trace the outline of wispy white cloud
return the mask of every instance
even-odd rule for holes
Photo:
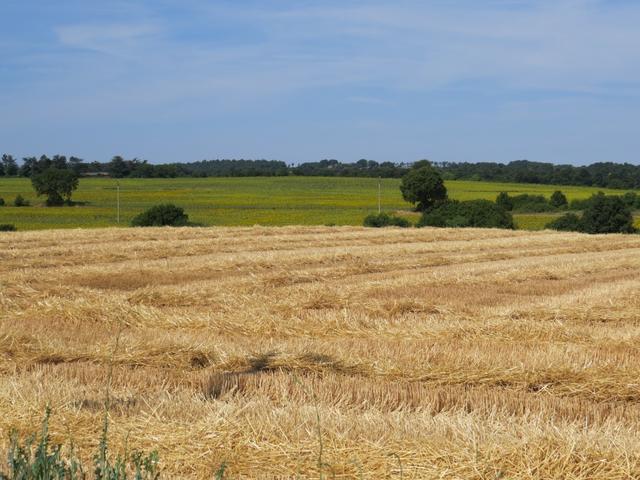
[[[189,2],[192,14],[199,16],[197,36],[186,41],[170,22],[161,28],[159,23],[81,24],[56,27],[60,45],[134,59],[151,74],[162,74],[167,82],[193,80],[195,90],[234,90],[248,95],[329,86],[373,86],[394,89],[430,90],[462,82],[484,79],[505,88],[529,88],[594,91],[611,82],[640,83],[640,31],[636,26],[640,21],[640,5],[616,12],[604,11],[596,0],[542,0],[535,2],[431,2],[401,1],[394,3],[368,2],[298,6],[294,3],[275,9],[270,6],[211,6],[206,2]],[[216,29],[233,24],[248,33],[235,44],[231,41],[216,42]]]
[[[142,40],[150,40],[162,31],[157,23],[143,23],[117,24],[83,24],[59,26],[54,29],[60,44],[64,46],[111,54],[122,54],[126,49],[136,45]]]

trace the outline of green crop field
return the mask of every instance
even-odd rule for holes
[[[160,203],[173,203],[184,208],[192,221],[208,225],[269,225],[312,224],[359,225],[367,214],[377,211],[378,180],[365,178],[286,177],[254,177],[240,178],[120,179],[121,217],[120,225],[127,226],[134,215],[153,205]],[[8,206],[0,207],[0,223],[13,223],[21,230],[36,229],[116,226],[116,179],[83,178],[73,198],[81,206],[49,208],[43,206],[44,199],[36,197],[28,179],[20,178],[0,178],[0,197],[5,199]],[[585,198],[600,190],[621,195],[621,190],[606,190],[594,188],[464,181],[447,181],[450,198],[462,200],[477,199],[494,199],[501,190],[512,194],[527,193],[548,195],[560,188],[570,199]],[[382,179],[381,199],[384,211],[407,210],[411,207],[401,198],[398,179]],[[553,215],[516,215],[516,221],[521,228],[540,230]],[[11,206],[16,194],[22,194],[33,206],[20,208]]]

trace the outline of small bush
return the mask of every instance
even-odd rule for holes
[[[163,204],[161,205],[157,205],[136,216],[130,224],[135,227],[166,226],[189,226],[188,216],[183,209],[172,204]]]
[[[5,201],[1,196],[0,199],[0,206],[5,206]]]
[[[592,234],[613,233],[634,233],[636,230],[633,225],[633,218],[631,210],[629,206],[621,196],[607,196],[602,193],[600,193],[591,197],[588,202],[588,206],[580,219],[576,214],[569,213],[547,224],[547,228],[565,231],[578,231]]]
[[[12,224],[0,224],[0,232],[8,232],[17,231],[17,228]]]
[[[514,224],[512,215],[502,207],[494,203],[487,200],[474,200],[472,201],[448,201],[429,211],[424,213],[420,221],[417,226],[452,227],[501,228],[508,229],[514,229]]]
[[[367,216],[364,220],[363,225],[367,227],[371,227],[378,228],[384,227],[395,226],[405,228],[410,227],[411,223],[406,219],[398,216],[392,215],[385,213],[381,213],[379,214],[372,214]]]
[[[634,233],[633,218],[631,210],[625,203],[620,196],[607,196],[601,193],[592,197],[592,201],[590,207],[585,210],[581,220],[583,232],[594,234],[601,233]]]
[[[15,198],[13,203],[15,207],[23,207],[30,206],[30,202],[22,197],[22,195],[18,194]]]
[[[566,206],[566,198],[563,193],[558,191],[553,194],[551,202],[542,195],[523,194],[512,196],[505,192],[501,192],[496,199],[496,204],[505,210],[510,211],[514,211],[530,213],[536,213],[553,211],[559,208]]]
[[[560,191],[555,191],[550,198],[549,202],[553,207],[557,209],[564,208],[568,206],[568,202],[566,196]]]
[[[598,196],[605,195],[601,192],[599,192],[586,199],[576,199],[571,201],[569,206],[571,210],[585,210],[591,207]],[[623,195],[618,197],[624,202],[624,204],[628,207],[633,210],[640,209],[640,196],[635,192],[628,192]]]
[[[622,197],[622,199],[629,208],[634,209],[640,209],[640,196],[638,196],[636,192],[626,192]]]
[[[582,231],[582,224],[581,220],[579,216],[573,213],[568,213],[548,223],[544,228],[551,229],[561,231]]]
[[[514,212],[515,211],[530,213],[538,213],[551,211],[555,210],[555,207],[551,205],[547,199],[542,195],[521,194],[511,197]]]

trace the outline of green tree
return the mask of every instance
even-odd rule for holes
[[[590,205],[584,212],[582,218],[582,230],[587,233],[595,234],[600,233],[632,233],[636,231],[633,225],[633,216],[631,210],[620,196],[607,196],[602,193],[593,196]]]
[[[129,168],[126,161],[120,156],[114,156],[111,161],[108,165],[108,171],[111,176],[115,178],[122,178],[126,176],[130,173]]]
[[[3,154],[2,159],[2,165],[1,167],[4,172],[4,175],[9,176],[16,176],[18,173],[18,166],[16,161],[12,155],[7,154]]]
[[[500,192],[496,199],[496,204],[503,208],[504,210],[509,211],[513,210],[513,202],[511,198],[508,194],[507,192]]]
[[[51,160],[51,165],[55,168],[61,169],[65,169],[68,168],[67,160],[66,156],[62,155],[54,155],[52,159]]]
[[[37,163],[37,159],[34,157],[23,157],[23,162],[19,170],[19,175],[25,177],[30,177],[35,171],[35,166]]]
[[[83,170],[86,166],[87,165],[83,164],[83,160],[77,157],[73,156],[72,155],[69,159],[68,168],[69,168],[76,173],[76,175],[80,176],[80,175],[83,171]]]
[[[623,201],[632,209],[640,209],[640,196],[638,196],[636,192],[626,192],[622,197]]]
[[[568,202],[566,196],[560,191],[556,191],[551,195],[550,199],[550,203],[553,207],[558,208],[563,208],[568,206]]]
[[[25,207],[30,205],[30,202],[24,198],[21,194],[18,194],[15,198],[13,203],[15,207]]]
[[[410,167],[415,170],[425,167],[433,167],[432,162],[427,159],[423,159],[413,163]]]
[[[420,162],[421,167],[410,170],[402,179],[400,189],[405,200],[415,205],[418,211],[425,211],[431,208],[438,203],[447,199],[447,191],[441,176],[428,162],[424,163]]]
[[[78,176],[72,170],[66,169],[61,169],[50,167],[42,172],[32,176],[32,184],[38,196],[43,195],[47,195],[46,206],[59,206],[63,205],[65,201],[70,202],[72,193],[78,186]]]

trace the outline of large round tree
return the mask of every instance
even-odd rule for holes
[[[46,206],[59,206],[64,205],[66,199],[69,204],[72,193],[78,186],[78,175],[71,170],[55,168],[51,167],[38,174],[32,176],[32,184],[38,196],[43,195],[47,195]]]
[[[400,187],[403,197],[407,201],[415,205],[417,210],[421,211],[425,211],[431,208],[437,203],[447,199],[447,191],[442,178],[438,172],[427,162],[419,162],[419,167],[411,170],[403,177]]]

